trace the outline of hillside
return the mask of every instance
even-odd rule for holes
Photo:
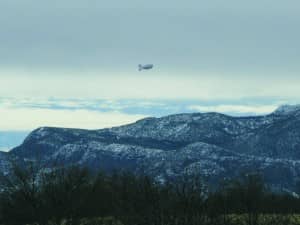
[[[275,189],[295,189],[300,176],[300,108],[296,106],[284,106],[279,108],[275,112],[265,116],[247,117],[233,117],[217,113],[200,113],[172,115],[160,118],[147,118],[128,125],[108,129],[94,130],[87,130],[43,127],[35,130],[28,136],[22,144],[8,153],[5,157],[16,157],[22,160],[37,160],[46,167],[75,164],[89,167],[94,170],[100,169],[109,171],[125,169],[138,173],[145,173],[151,175],[157,180],[162,182],[175,177],[183,173],[200,174],[208,180],[211,185],[247,172],[258,172],[262,173],[267,183]],[[6,159],[1,159],[2,165]]]

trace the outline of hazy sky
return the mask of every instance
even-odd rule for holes
[[[105,1],[97,0],[55,0],[49,1],[25,0],[0,0],[0,119],[0,130],[26,130],[45,125],[91,128],[99,128],[127,123],[146,116],[160,116],[172,113],[200,111],[217,111],[236,115],[263,114],[270,112],[281,103],[300,103],[300,28],[300,2],[296,0],[275,1],[267,0],[254,0],[250,1],[236,0],[215,0],[211,1],[193,0],[188,1],[154,0],[150,1],[134,0]],[[154,69],[150,71],[137,72],[138,63],[154,63]]]

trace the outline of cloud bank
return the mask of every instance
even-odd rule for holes
[[[62,127],[73,128],[93,129],[97,129],[121,125],[134,122],[139,119],[145,117],[145,115],[131,115],[118,112],[100,112],[85,110],[62,110],[48,109],[26,108],[0,108],[0,118],[6,118],[1,121],[0,130],[32,130],[42,126]]]
[[[14,131],[20,130],[29,131],[42,126],[48,126],[91,129],[98,129],[122,125],[135,122],[140,119],[151,116],[158,117],[180,113],[218,112],[234,116],[265,115],[272,112],[281,104],[286,102],[268,98],[259,100],[255,99],[239,100],[227,100],[222,103],[215,101],[188,100],[184,99],[183,100],[135,99],[78,99],[41,98],[0,98],[0,118],[5,118],[1,121],[0,130],[7,131],[9,130]],[[250,102],[246,105],[244,102]]]

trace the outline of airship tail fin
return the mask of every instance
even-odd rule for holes
[[[138,65],[138,69],[140,72],[143,68],[141,64]]]

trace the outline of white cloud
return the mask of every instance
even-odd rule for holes
[[[274,111],[278,106],[279,105],[248,105],[223,105],[207,106],[193,105],[189,107],[190,110],[194,110],[202,112],[216,112],[225,113],[232,114],[230,113],[241,114],[268,114]]]
[[[40,97],[38,98],[0,98],[0,115],[1,121],[0,126],[0,130],[31,130],[41,126],[51,126],[96,129],[122,125],[130,123],[147,116],[161,116],[178,113],[195,111],[206,112],[219,112],[231,115],[244,115],[244,116],[256,114],[267,114],[275,110],[280,104],[288,102],[272,101],[265,98],[265,103],[252,104],[234,103],[225,103],[217,102],[213,105],[208,105],[208,102],[195,101],[189,104],[184,100],[168,101],[170,100],[145,99],[147,100],[139,99],[119,99],[89,99],[75,98],[71,99],[63,98],[64,99],[55,98],[49,99]]]
[[[18,108],[0,108],[0,117],[1,119],[0,130],[31,130],[43,126],[67,127],[71,128],[98,129],[108,127],[117,126],[125,124],[134,122],[139,119],[146,117],[145,115],[130,115],[122,113],[116,111],[112,112],[103,112],[84,110],[56,110],[52,109]]]

